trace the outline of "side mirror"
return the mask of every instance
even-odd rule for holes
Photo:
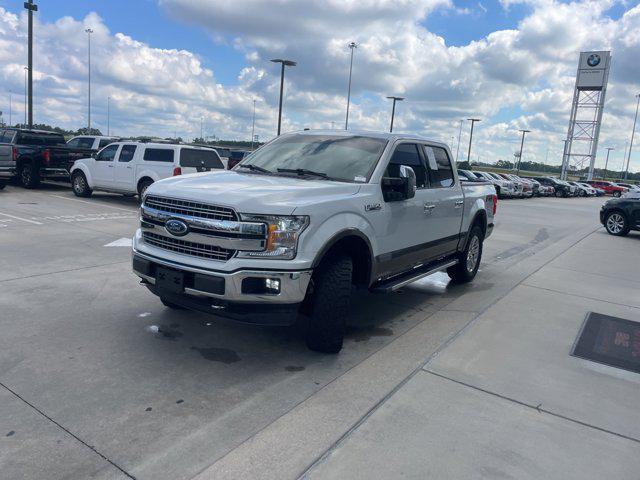
[[[383,177],[381,183],[384,198],[386,202],[395,201],[400,201],[410,199],[415,196],[416,186],[416,178],[414,170],[410,167],[402,165],[399,168],[400,177]]]
[[[95,158],[93,159],[97,158],[97,152],[92,152],[91,154],[91,158]]]

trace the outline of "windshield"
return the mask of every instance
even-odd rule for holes
[[[241,165],[252,165],[276,174],[292,174],[291,170],[299,170],[302,175],[305,170],[324,174],[331,179],[350,182],[366,182],[371,174],[387,143],[388,140],[361,136],[347,136],[296,134],[291,134],[279,138],[257,150],[242,161],[234,170],[242,170]],[[289,171],[282,173],[282,168]]]

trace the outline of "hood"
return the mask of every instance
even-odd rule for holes
[[[212,172],[191,174],[168,178],[154,183],[147,189],[148,194],[195,201],[229,207],[241,213],[278,214],[284,215],[291,214],[296,207],[317,204],[333,198],[355,195],[360,189],[360,184],[275,175],[268,175],[222,170]]]

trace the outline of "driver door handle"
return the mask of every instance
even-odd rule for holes
[[[424,207],[424,212],[425,214],[429,214],[435,209],[436,205],[432,204],[426,204],[425,202]]]
[[[463,206],[464,205],[464,201],[462,200],[458,201],[456,201],[455,204],[455,208],[459,208]]]

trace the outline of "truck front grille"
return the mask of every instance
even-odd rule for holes
[[[152,195],[145,196],[144,204],[152,208],[166,212],[187,215],[194,217],[218,220],[229,220],[234,221],[239,220],[234,210],[229,208],[185,200],[175,199],[156,196]]]
[[[235,254],[235,250],[227,249],[216,246],[182,240],[175,238],[168,237],[145,231],[142,234],[144,241],[148,244],[163,249],[183,254],[220,261],[227,261]]]

